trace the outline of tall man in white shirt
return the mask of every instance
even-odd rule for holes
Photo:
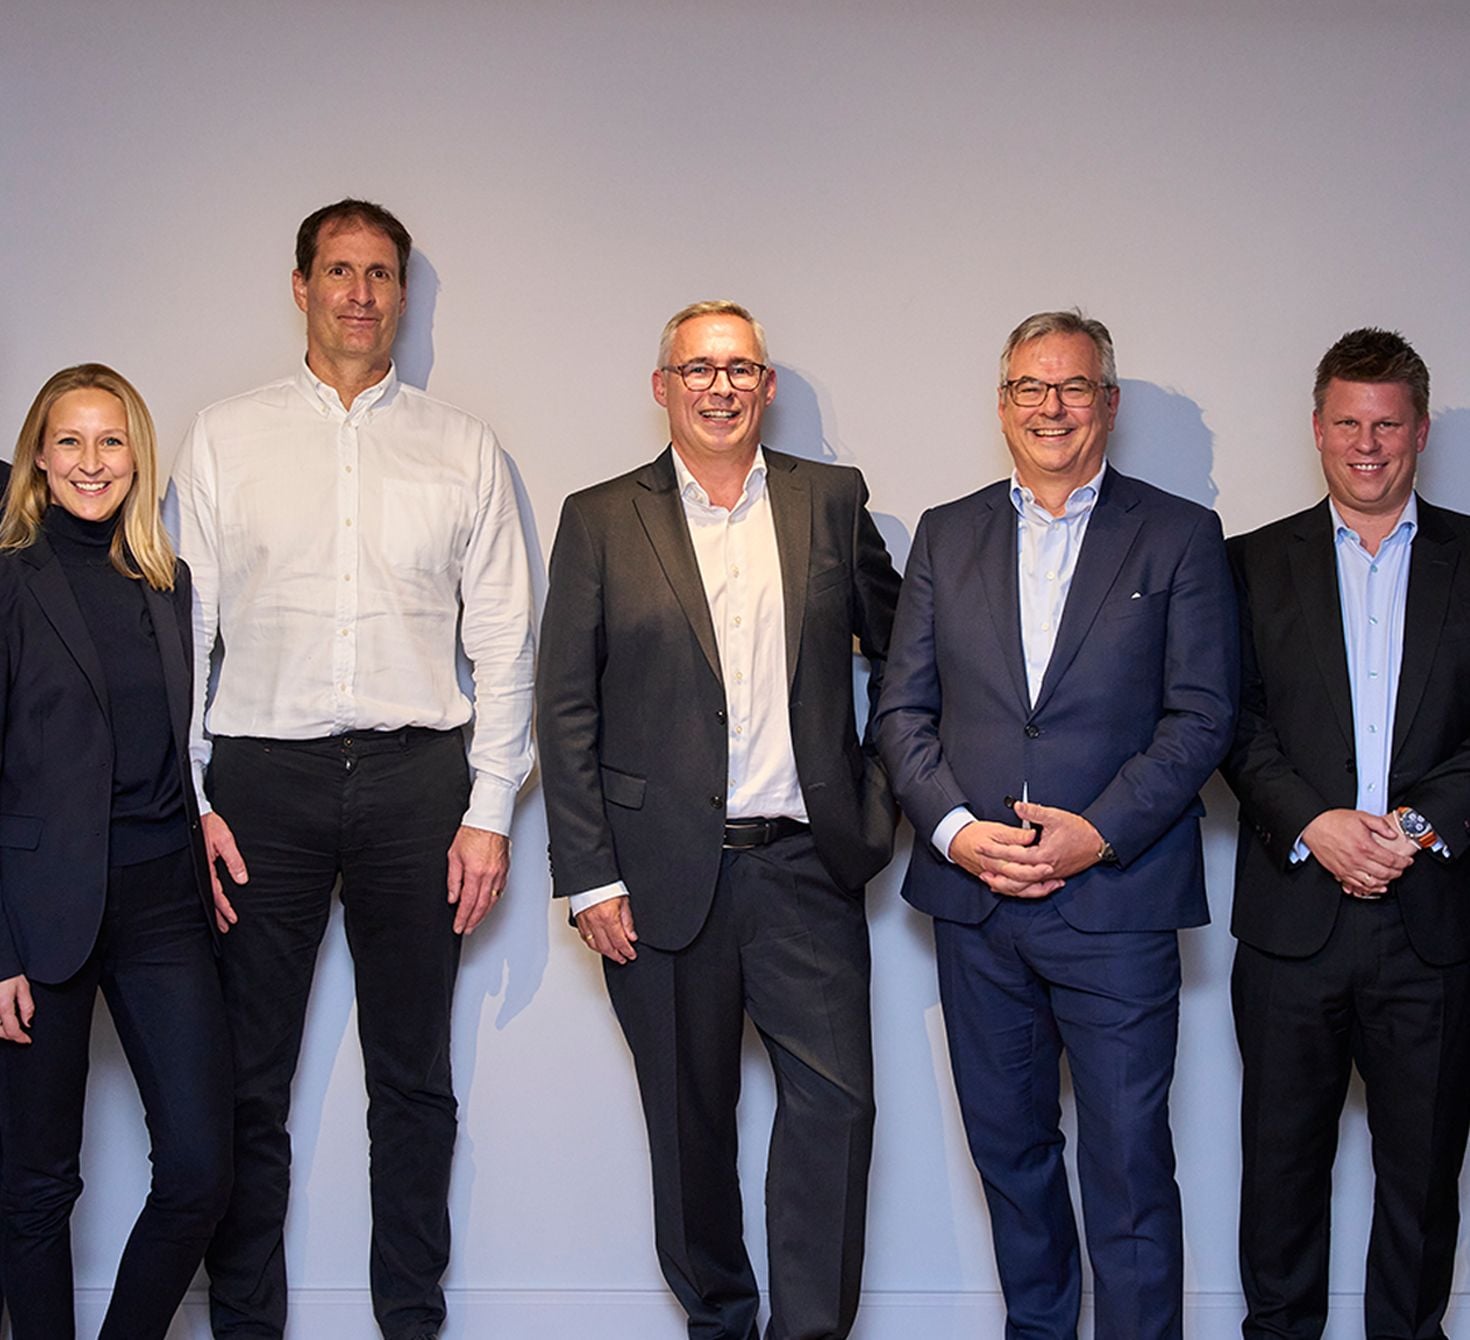
[[[1014,466],[1012,477],[923,514],[913,541],[876,728],[883,757],[917,835],[902,894],[934,919],[940,991],[954,1075],[970,1147],[985,1185],[1010,1337],[1075,1340],[1081,1285],[1080,1255],[1059,1130],[1059,1061],[1066,1051],[1078,1108],[1078,1168],[1094,1287],[1096,1335],[1113,1340],[1177,1340],[1182,1332],[1182,1231],[1167,1105],[1177,1037],[1180,966],[1177,929],[1207,921],[1197,795],[1231,740],[1238,673],[1234,601],[1219,520],[1212,512],[1121,474],[1104,461],[1120,398],[1110,332],[1079,312],[1038,312],[1013,330],[1003,349],[997,410]]]
[[[338,877],[356,978],[358,1022],[367,1080],[373,1222],[369,1273],[376,1318],[386,1340],[435,1337],[446,1314],[440,1280],[450,1254],[447,1197],[457,1112],[450,1071],[450,1012],[462,936],[474,931],[506,886],[513,800],[531,765],[532,617],[527,557],[508,465],[485,424],[398,381],[391,359],[412,241],[400,222],[380,206],[347,199],[309,215],[298,232],[293,296],[306,317],[306,359],[292,376],[203,410],[187,438],[170,485],[180,549],[195,573],[198,702],[192,752],[209,850],[229,876],[215,891],[225,941],[222,971],[234,1029],[237,1090],[235,1196],[207,1259],[215,1337],[281,1338],[288,1305],[282,1239],[291,1161],[286,1119],[315,960]],[[456,670],[461,649],[474,667],[474,702],[464,696]],[[204,703],[209,655],[222,650],[217,685]],[[467,763],[462,728],[473,718]]]
[[[1365,1334],[1376,1340],[1442,1340],[1459,1233],[1459,1178],[1470,1120],[1470,583],[1470,519],[1417,496],[1416,467],[1430,434],[1428,368],[1398,333],[1368,327],[1347,333],[1322,356],[1315,378],[1313,428],[1328,495],[1315,506],[1228,542],[1240,596],[1244,669],[1239,726],[1223,771],[1241,802],[1232,929],[1238,940],[1231,991],[1243,1067],[1240,1241],[1246,1336],[1317,1340],[1326,1326],[1332,1169],[1342,1105],[1355,1066],[1365,1086],[1376,1186],[1364,1292]]]
[[[556,896],[568,896],[584,943],[601,955],[611,1000],[634,1056],[651,1149],[657,1251],[664,1274],[701,1340],[755,1340],[759,1292],[743,1240],[735,1142],[743,1016],[760,1031],[778,1080],[766,1191],[772,1312],[767,1340],[839,1340],[850,1332],[858,1303],[874,1110],[863,884],[889,860],[895,814],[872,745],[859,742],[853,710],[853,637],[870,662],[870,694],[876,695],[899,581],[869,513],[860,473],[763,449],[759,427],[777,388],[760,325],[738,304],[717,301],[686,307],[666,324],[651,385],[668,416],[671,444],[654,462],[567,499],[552,554],[538,683],[538,714]]]

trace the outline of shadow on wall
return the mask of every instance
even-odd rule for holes
[[[426,390],[434,362],[433,325],[440,283],[436,269],[421,251],[415,249],[411,252],[406,279],[407,304],[396,336],[393,353],[400,380],[421,390]]]
[[[1433,416],[1428,443],[1420,461],[1419,487],[1424,497],[1436,504],[1464,512],[1470,512],[1470,473],[1465,466],[1470,457],[1470,408],[1451,408]]]
[[[1117,424],[1109,444],[1109,459],[1124,473],[1212,509],[1219,493],[1212,477],[1213,455],[1213,432],[1206,426],[1200,405],[1183,395],[1144,381],[1120,379],[1121,395]]]
[[[859,461],[841,461],[837,449],[824,432],[820,393],[807,378],[788,366],[777,365],[778,391],[764,421],[763,439],[766,445],[796,457],[824,463],[862,465]],[[870,511],[896,567],[903,571],[911,543],[911,533],[898,517],[873,510],[870,504]]]

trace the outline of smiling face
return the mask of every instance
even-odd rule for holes
[[[743,391],[732,388],[725,373],[719,373],[707,391],[690,392],[676,371],[654,370],[652,384],[655,401],[667,410],[672,443],[695,475],[706,464],[718,468],[751,462],[760,439],[760,428],[764,411],[774,398],[777,382],[774,369],[768,369],[755,390]],[[764,362],[759,342],[750,323],[729,314],[695,316],[677,327],[666,362],[673,368],[697,361],[724,367],[733,362]]]
[[[307,362],[322,379],[336,385],[328,370],[349,367],[385,374],[406,296],[395,245],[386,233],[352,218],[339,225],[322,225],[310,276],[293,272],[293,297],[307,317]]]
[[[45,472],[50,500],[81,519],[103,521],[118,511],[134,483],[135,465],[123,402],[112,393],[97,387],[85,387],[62,393],[50,407],[36,459],[37,468]]]
[[[1395,522],[1412,492],[1419,454],[1426,444],[1430,421],[1417,415],[1410,386],[1400,382],[1352,382],[1334,378],[1325,389],[1321,410],[1313,414],[1313,428],[1329,493],[1345,521],[1360,532],[1383,533]]]
[[[1041,405],[1029,408],[1016,406],[1004,387],[999,392],[999,418],[1021,483],[1043,499],[1059,496],[1063,502],[1072,490],[1090,480],[1102,466],[1108,435],[1117,414],[1119,395],[1117,387],[1100,387],[1092,404],[1086,407],[1063,406],[1056,390],[1049,391]],[[1029,377],[1057,385],[1077,377],[1102,382],[1101,362],[1096,345],[1088,334],[1079,333],[1051,333],[1017,346],[1011,353],[1006,375],[1011,381]]]

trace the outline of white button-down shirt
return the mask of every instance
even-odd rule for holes
[[[675,450],[673,456],[681,502],[711,615],[725,685],[729,758],[726,809],[728,818],[789,817],[805,822],[808,817],[797,774],[787,695],[784,595],[763,451],[759,448],[734,508],[716,507]],[[600,902],[628,893],[621,881],[573,895],[569,902],[573,916]]]
[[[303,364],[296,375],[210,407],[198,415],[176,464],[165,507],[171,530],[193,573],[196,700],[190,750],[201,807],[208,810],[202,783],[214,735],[309,739],[355,730],[453,729],[475,718],[469,754],[474,782],[465,824],[508,834],[515,795],[531,767],[532,601],[526,550],[508,465],[486,424],[399,382],[394,371],[359,395],[349,408]],[[223,653],[217,683],[206,701],[210,655],[218,634]],[[460,647],[473,668],[474,704],[460,681]]]

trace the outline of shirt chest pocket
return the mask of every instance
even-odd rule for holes
[[[463,490],[452,486],[411,481],[386,481],[384,487],[381,518],[383,553],[388,564],[395,568],[439,573],[448,570],[462,554],[466,543],[465,528],[466,508]]]

